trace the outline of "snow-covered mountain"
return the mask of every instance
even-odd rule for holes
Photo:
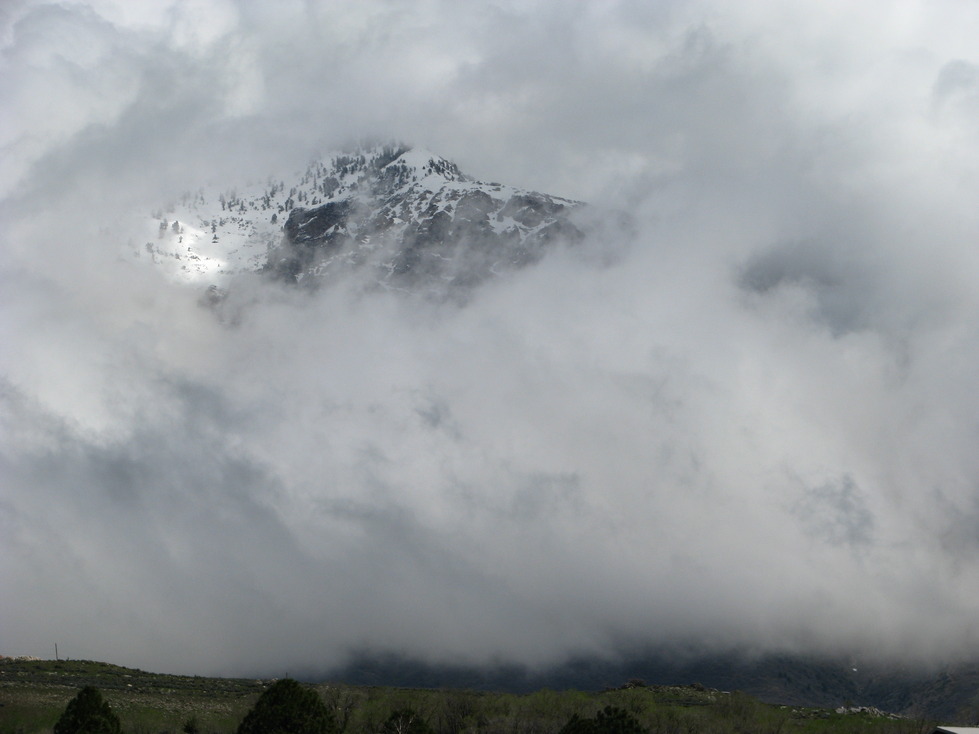
[[[358,271],[380,286],[446,293],[475,285],[494,275],[538,261],[555,242],[574,243],[584,235],[574,219],[582,203],[496,183],[479,182],[461,173],[456,165],[429,151],[390,144],[361,147],[319,159],[291,178],[269,178],[260,183],[224,189],[201,189],[156,212],[130,247],[130,256],[154,263],[174,279],[220,285],[236,272],[253,271],[305,285],[318,284],[342,272]]]

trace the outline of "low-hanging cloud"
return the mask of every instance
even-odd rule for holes
[[[569,657],[664,645],[908,656],[932,661],[979,654],[979,462],[976,441],[979,299],[974,288],[979,83],[967,29],[978,11],[955,3],[843,4],[611,3],[344,3],[110,3],[13,3],[2,13],[3,146],[0,392],[0,563],[4,592],[0,639],[4,654],[46,654],[57,640],[69,654],[173,671],[236,673],[335,667],[354,651],[403,654],[434,662],[552,664]],[[537,265],[483,285],[463,307],[342,284],[309,294],[241,275],[220,305],[121,258],[129,222],[200,184],[287,173],[317,152],[377,134],[400,138],[453,158],[466,173],[628,211],[636,227],[625,244],[591,241],[557,249]]]

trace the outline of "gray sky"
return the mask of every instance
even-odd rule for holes
[[[542,664],[658,643],[908,656],[934,661],[979,655],[979,247],[979,108],[978,7],[965,2],[451,2],[11,1],[0,7],[0,653],[89,657],[166,672],[237,673],[339,664],[351,648],[403,653],[438,662]],[[637,234],[627,243],[590,242],[485,288],[464,308],[437,308],[407,299],[336,288],[302,296],[244,278],[232,285],[224,322],[198,304],[200,292],[120,260],[120,224],[202,184],[290,171],[313,155],[368,134],[430,147],[475,176],[633,212]]]

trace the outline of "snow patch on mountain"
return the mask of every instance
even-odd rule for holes
[[[461,172],[455,164],[430,151],[396,144],[359,147],[313,160],[304,171],[228,188],[207,187],[188,192],[139,223],[129,238],[127,257],[154,265],[170,279],[191,283],[221,285],[237,273],[265,271],[281,278],[309,283],[346,267],[369,265],[379,283],[400,287],[410,278],[474,284],[502,270],[535,262],[553,240],[573,241],[582,235],[568,217],[581,203],[496,183],[479,182]]]

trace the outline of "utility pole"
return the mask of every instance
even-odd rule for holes
[[[56,661],[60,660],[58,653],[58,650],[57,643],[55,643]]]

